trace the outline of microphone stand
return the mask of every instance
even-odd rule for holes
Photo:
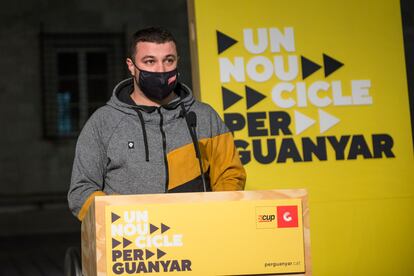
[[[193,142],[196,153],[196,156],[198,160],[200,171],[203,186],[204,192],[207,192],[206,180],[205,179],[203,169],[203,164],[201,156],[201,152],[199,146],[196,129],[197,120],[195,112],[192,111],[188,113],[185,117]]]

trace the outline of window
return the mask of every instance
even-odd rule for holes
[[[115,84],[125,76],[124,61],[124,34],[41,34],[43,74],[43,98],[44,134],[46,138],[72,138],[76,137],[89,116],[98,108],[106,103],[110,97]]]

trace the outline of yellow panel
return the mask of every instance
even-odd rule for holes
[[[156,272],[163,275],[187,274],[194,275],[229,275],[283,273],[299,273],[304,276],[305,268],[304,227],[302,219],[302,199],[275,199],[273,200],[255,200],[201,203],[203,202],[179,203],[143,204],[116,206],[109,206],[105,208],[106,231],[107,275],[129,275],[139,273]]]
[[[414,163],[399,0],[380,1],[368,0],[331,1],[327,0],[303,1],[262,0],[250,1],[195,0],[189,1],[194,10],[194,26],[193,56],[197,53],[195,83],[203,101],[208,102],[225,118],[234,114],[245,126],[234,131],[235,141],[248,143],[247,149],[239,148],[247,173],[247,189],[306,188],[309,192],[311,215],[313,260],[315,275],[391,275],[409,275],[414,268],[414,263],[407,260],[410,255],[408,248],[413,248],[413,238],[407,227],[412,227],[413,219],[408,216],[407,206],[413,203],[414,189]],[[218,54],[217,31],[238,42]],[[222,86],[242,98],[224,109]],[[322,67],[304,78],[303,57]],[[309,142],[315,143],[319,138],[321,160],[310,154],[311,160],[305,161],[310,150]],[[247,100],[247,89],[253,89],[266,97],[260,101]],[[277,119],[291,122],[284,125],[291,133],[276,131]],[[324,54],[344,64],[330,73],[329,68],[335,65]],[[340,140],[345,141],[343,149],[332,145]],[[275,155],[265,159],[272,149]],[[395,223],[387,225],[385,218]],[[404,216],[404,222],[396,222]],[[283,69],[291,74],[283,74]],[[267,139],[271,147],[269,152]]]
[[[414,203],[414,197],[392,198],[369,200],[361,200],[314,202],[311,206],[311,226],[313,270],[315,275],[396,275],[412,275],[413,268],[412,255],[414,247],[414,240],[412,236],[414,221],[412,214],[412,207]]]

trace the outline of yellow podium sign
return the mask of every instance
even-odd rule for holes
[[[134,275],[152,273],[163,275],[187,274],[192,275],[232,275],[291,274],[310,275],[309,253],[308,228],[307,219],[303,215],[306,208],[306,192],[298,189],[292,198],[287,191],[231,192],[162,195],[113,196],[97,197],[95,205],[96,228],[100,230],[96,237],[97,251],[95,255],[97,259],[97,270],[105,275]]]

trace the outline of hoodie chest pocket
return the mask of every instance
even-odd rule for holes
[[[124,162],[130,167],[139,167],[146,163],[150,163],[149,154],[149,148],[147,152],[145,143],[141,140],[135,139],[131,139],[127,141],[128,147],[128,149],[124,157],[125,158]]]
[[[125,139],[127,140],[120,141],[115,145],[108,148],[107,156],[109,161],[107,169],[110,170],[136,171],[138,174],[140,169],[141,170],[151,164],[153,165],[157,163],[154,156],[148,161],[146,161],[146,156],[145,147],[143,141],[135,139]]]
[[[164,156],[162,135],[159,126],[155,125],[147,125],[145,136],[140,128],[134,133],[134,137],[129,137],[127,140],[128,150],[126,156],[126,161],[132,165],[143,165],[154,164],[160,165],[164,163]]]
[[[133,174],[139,174],[146,173],[147,168],[154,167],[160,170],[159,166],[164,165],[163,146],[162,136],[159,125],[153,124],[145,124],[145,129],[144,131],[139,121],[134,119],[127,122],[116,131],[113,135],[109,144],[107,153],[110,160],[109,170],[114,169],[118,169],[126,171]]]

